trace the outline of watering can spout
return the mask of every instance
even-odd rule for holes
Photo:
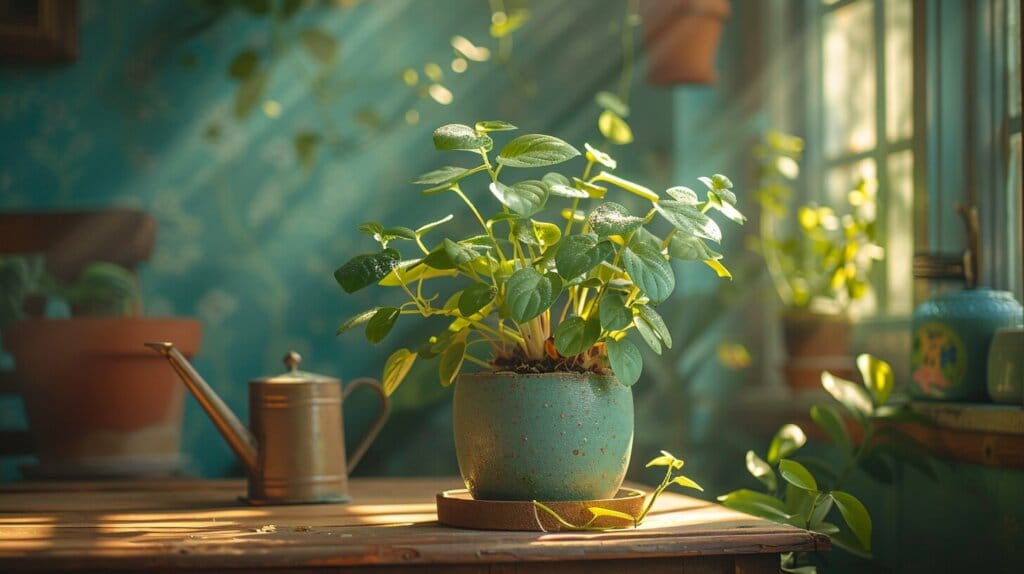
[[[255,475],[257,468],[257,443],[254,436],[199,374],[184,356],[174,346],[172,342],[152,342],[145,345],[164,356],[181,379],[196,398],[203,409],[210,417],[216,427],[242,462],[250,476]]]

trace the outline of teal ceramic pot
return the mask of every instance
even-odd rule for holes
[[[624,479],[631,456],[634,426],[633,398],[630,389],[611,376],[580,373],[518,374],[511,373],[480,373],[460,376],[456,384],[453,407],[455,447],[460,471],[472,497],[482,500],[521,500],[564,501],[606,499],[615,495]]]
[[[916,398],[956,401],[984,401],[987,397],[987,370],[989,346],[996,331],[1001,328],[1019,325],[1022,320],[1022,307],[1009,292],[978,288],[941,294],[919,306],[913,314],[912,393]]]

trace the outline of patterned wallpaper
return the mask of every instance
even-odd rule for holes
[[[333,269],[353,254],[373,248],[354,228],[366,219],[414,227],[460,209],[457,200],[422,201],[407,180],[444,162],[431,147],[430,131],[443,123],[505,118],[528,131],[553,133],[575,144],[597,140],[595,92],[617,86],[622,54],[617,30],[625,4],[618,0],[591,1],[583,11],[575,1],[532,2],[530,20],[517,32],[508,63],[469,61],[465,72],[453,72],[453,35],[498,50],[488,33],[490,14],[487,2],[477,0],[340,2],[306,7],[284,20],[240,9],[210,10],[207,3],[164,0],[118,3],[83,0],[81,7],[81,48],[77,62],[56,68],[0,68],[0,209],[138,207],[151,213],[160,224],[155,254],[141,272],[146,314],[193,316],[203,320],[204,338],[196,366],[235,409],[245,410],[247,379],[281,371],[280,357],[291,348],[304,354],[304,368],[344,378],[377,374],[391,348],[418,337],[416,322],[400,322],[389,340],[374,348],[356,332],[337,339],[333,331],[344,317],[383,301],[387,294],[372,289],[345,296],[331,278]],[[622,174],[664,189],[675,173],[691,179],[706,172],[727,171],[737,160],[692,141],[672,149],[679,130],[707,130],[706,121],[672,115],[674,104],[708,112],[717,105],[711,89],[693,88],[687,95],[646,85],[640,67],[634,77],[631,122],[638,142],[617,150]],[[432,365],[419,366],[395,397],[393,416],[358,471],[368,473],[454,473],[447,392],[436,384]],[[709,372],[679,345],[674,355],[651,359],[637,403],[649,411],[647,440],[660,448],[680,443],[687,427],[679,413],[690,406],[678,380],[680,372]],[[190,399],[183,442],[194,474],[221,475],[239,471],[232,454]],[[699,265],[685,270],[681,289],[699,306],[716,297],[716,281]],[[354,397],[346,416],[352,438],[368,420],[373,400]],[[19,422],[18,405],[0,404],[0,424]],[[693,320],[700,313],[676,302],[668,307]],[[431,75],[449,94],[425,90]],[[17,476],[6,461],[0,479]],[[678,338],[697,341],[702,329]],[[253,61],[262,77],[253,84]],[[722,377],[721,368],[710,366],[712,377]],[[708,342],[692,347],[707,355]]]

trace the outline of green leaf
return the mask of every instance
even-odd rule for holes
[[[874,408],[870,396],[863,386],[857,384],[835,376],[826,371],[821,374],[822,385],[826,391],[845,407],[857,420],[862,422],[873,414]]]
[[[389,334],[396,322],[400,314],[400,309],[392,307],[382,307],[370,318],[366,325],[365,332],[365,336],[370,343],[376,344],[380,342]]]
[[[463,317],[470,317],[479,311],[494,299],[495,295],[495,291],[493,287],[489,285],[481,283],[474,283],[462,291],[458,301],[458,308]]]
[[[717,498],[724,506],[742,512],[777,522],[785,522],[793,516],[787,512],[783,502],[769,495],[746,489],[740,489],[718,497]]]
[[[719,259],[724,256],[711,249],[699,237],[674,234],[669,242],[668,253],[671,257],[682,260],[702,261]]]
[[[648,323],[660,340],[664,343],[665,347],[670,349],[672,346],[672,338],[666,324],[660,314],[651,307],[647,305],[639,305],[637,308],[641,317]]]
[[[391,396],[402,382],[408,373],[416,359],[416,355],[405,348],[401,348],[394,352],[387,360],[384,367],[382,378],[382,385],[385,392],[386,396]]]
[[[734,205],[723,198],[722,194],[732,192],[721,191],[717,192],[708,192],[708,200],[711,206],[735,223],[742,224],[746,222],[746,218]]]
[[[400,226],[391,227],[383,229],[379,234],[380,240],[386,242],[396,239],[415,240],[417,237],[416,232],[406,227]]]
[[[654,209],[675,227],[684,234],[720,242],[722,238],[722,233],[720,227],[697,207],[673,200],[665,200],[654,204]]]
[[[447,166],[422,174],[411,180],[411,184],[424,185],[436,185],[444,183],[452,183],[457,181],[469,171],[469,169],[453,166]]]
[[[779,471],[783,479],[792,485],[807,491],[814,492],[818,490],[817,484],[813,476],[804,466],[797,462],[790,459],[784,459],[779,461]]]
[[[522,217],[529,217],[542,209],[547,201],[549,191],[547,185],[538,180],[528,180],[508,186],[500,182],[492,182],[489,187],[492,194],[504,205]]]
[[[595,96],[595,100],[598,105],[604,109],[608,110],[622,117],[628,117],[630,112],[629,107],[621,98],[615,94],[607,91],[600,91]]]
[[[511,317],[518,323],[523,323],[538,316],[552,305],[561,290],[561,281],[553,274],[542,275],[533,268],[528,267],[517,270],[507,281],[505,301]]]
[[[450,261],[457,267],[461,267],[468,264],[482,255],[471,248],[445,238],[443,242],[443,248]]]
[[[870,551],[871,547],[872,521],[867,509],[857,498],[850,494],[842,491],[833,491],[831,494],[845,521],[860,543],[861,548],[866,551]]]
[[[253,50],[245,50],[235,55],[229,65],[228,72],[231,77],[238,80],[247,80],[259,67],[259,58],[257,53]]]
[[[357,227],[357,231],[363,234],[373,236],[378,235],[382,232],[384,228],[381,224],[376,222],[369,221],[359,224]]]
[[[660,251],[645,243],[624,248],[622,252],[622,265],[634,283],[650,300],[653,304],[657,304],[666,299],[673,292],[675,285],[675,279],[673,270]]]
[[[607,241],[600,241],[596,235],[590,233],[579,235],[568,235],[560,241],[558,249],[555,254],[555,262],[559,275],[566,280],[570,280],[589,272],[593,269],[603,260],[613,255],[613,249]]]
[[[685,476],[677,476],[672,479],[670,484],[674,484],[683,487],[694,489],[702,492],[705,490],[700,485],[691,479]]]
[[[260,70],[254,72],[247,78],[242,83],[236,92],[234,100],[234,112],[237,118],[246,118],[253,110],[262,98],[268,79],[268,75],[266,71]]]
[[[679,459],[667,451],[661,450],[661,455],[649,461],[644,467],[647,468],[658,466],[670,466],[675,470],[681,469],[685,464],[683,460]]]
[[[606,340],[605,344],[610,366],[619,381],[627,387],[634,385],[639,379],[643,365],[641,353],[634,343],[625,338],[618,340]]]
[[[758,456],[752,450],[748,450],[746,454],[746,466],[751,475],[760,481],[770,491],[774,492],[777,488],[778,483],[776,475],[772,467],[766,462]]]
[[[873,397],[875,406],[881,406],[886,404],[894,387],[894,376],[890,365],[884,361],[868,354],[860,354],[856,361],[865,384]]]
[[[341,287],[348,293],[352,293],[377,282],[391,272],[398,264],[400,256],[396,250],[389,248],[377,253],[359,255],[353,258],[334,272],[334,277]]]
[[[476,123],[474,127],[476,131],[481,133],[514,130],[518,129],[518,127],[508,122],[497,120],[493,120],[491,121],[481,121]]]
[[[335,38],[323,30],[316,28],[308,28],[300,32],[299,38],[305,48],[309,53],[323,64],[331,64],[336,58],[339,46]]]
[[[561,163],[580,155],[579,151],[561,139],[552,136],[541,134],[528,134],[516,138],[506,144],[497,157],[496,161],[500,164],[510,167],[523,168],[539,167]]]
[[[600,133],[611,142],[620,145],[631,143],[634,139],[632,131],[627,122],[619,115],[612,110],[606,109],[600,115],[598,119],[598,125]]]
[[[676,186],[666,190],[666,193],[681,204],[686,205],[695,206],[699,204],[700,202],[699,198],[695,191],[688,187],[684,186]]]
[[[559,324],[554,333],[555,346],[560,354],[566,357],[571,357],[589,350],[597,341],[600,336],[601,330],[600,321],[593,319],[585,320],[577,315],[566,319]]]
[[[643,223],[643,218],[631,215],[627,208],[617,203],[611,202],[605,202],[595,208],[588,217],[589,228],[600,237],[606,237],[614,235],[625,235],[639,228]]]
[[[780,460],[789,456],[797,451],[806,443],[807,439],[803,430],[798,426],[794,424],[786,424],[781,427],[774,436],[769,447],[766,458],[768,463],[775,464]]]
[[[636,315],[633,319],[634,326],[636,327],[637,332],[645,342],[655,353],[660,355],[662,351],[661,341],[650,325],[640,316]]]
[[[834,408],[828,405],[813,405],[810,410],[810,415],[812,419],[826,434],[841,451],[847,454],[852,453],[852,442],[846,425],[842,418],[841,414]]]
[[[624,329],[632,323],[633,319],[633,314],[631,310],[625,306],[626,299],[623,295],[613,292],[609,292],[602,296],[599,306],[599,316],[600,322],[603,328],[609,331],[616,331]]]
[[[588,182],[576,177],[572,178],[574,188],[586,192],[588,197],[592,199],[602,199],[605,195],[608,189]]]
[[[479,134],[471,127],[460,124],[447,124],[436,129],[433,134],[433,141],[435,149],[443,151],[459,150],[468,151],[475,151],[479,149],[488,147],[491,143],[491,139],[485,135]]]
[[[358,326],[365,324],[382,308],[378,307],[374,307],[370,309],[357,314],[353,316],[341,324],[336,331],[336,335],[339,335]]]
[[[447,387],[451,385],[461,370],[467,348],[466,339],[467,331],[462,331],[460,335],[447,347],[441,355],[439,363],[439,376],[442,386]]]

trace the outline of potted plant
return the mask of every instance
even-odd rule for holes
[[[803,142],[799,137],[770,131],[754,152],[759,160],[759,187],[754,197],[761,207],[759,248],[764,256],[769,276],[783,304],[782,324],[787,358],[785,369],[787,382],[796,390],[817,389],[821,370],[829,370],[842,376],[853,376],[853,359],[850,355],[851,321],[851,305],[870,294],[869,275],[873,262],[883,257],[884,250],[875,243],[876,192],[869,181],[862,179],[847,195],[848,213],[839,215],[830,207],[809,203],[792,207],[794,194],[793,183],[799,175]]]
[[[380,343],[401,317],[440,318],[441,326],[416,349],[398,348],[385,363],[382,379],[386,392],[393,393],[417,360],[437,358],[441,385],[454,385],[454,442],[462,476],[474,498],[498,500],[594,500],[615,495],[628,466],[633,436],[633,406],[630,388],[641,375],[642,361],[633,333],[657,352],[672,345],[672,333],[655,308],[672,293],[676,280],[669,258],[704,262],[722,276],[730,276],[706,241],[721,241],[721,227],[707,215],[714,210],[735,221],[743,221],[730,180],[722,174],[700,179],[707,188],[704,199],[687,187],[673,187],[662,194],[613,174],[617,161],[588,143],[578,178],[552,172],[539,179],[508,178],[518,170],[562,164],[582,154],[556,136],[532,134],[515,137],[492,155],[494,133],[518,128],[503,121],[484,121],[471,126],[454,124],[437,128],[432,139],[437,150],[467,152],[479,160],[472,168],[446,166],[413,179],[427,197],[450,192],[463,202],[479,231],[467,237],[450,236],[441,229],[453,216],[414,229],[369,222],[359,228],[379,242],[379,250],[354,257],[334,272],[339,285],[349,294],[376,283],[394,289],[407,300],[397,305],[371,308],[341,324],[339,333],[364,324],[368,341]],[[462,188],[477,174],[497,205],[484,211]],[[645,207],[638,215],[612,199],[620,191],[640,197]],[[445,299],[433,291],[430,281],[440,277],[457,278],[454,292]],[[460,374],[467,363],[480,368],[480,373]],[[416,255],[404,259],[398,246],[408,246]],[[556,219],[542,217],[545,208],[554,212]]]
[[[723,24],[731,12],[729,0],[644,0],[641,4],[648,69],[648,78],[651,83],[668,85],[677,84],[711,84],[717,79],[714,65]]]
[[[191,319],[138,317],[140,302],[134,273],[113,263],[98,262],[87,265],[74,283],[61,283],[44,271],[42,256],[7,256],[0,258],[0,324],[4,345],[15,359],[15,379],[20,387],[39,465],[25,468],[33,477],[70,478],[164,474],[176,471],[180,463],[179,447],[184,398],[181,385],[160,359],[143,346],[144,341],[174,339],[186,354],[193,355],[199,346],[200,322]],[[67,318],[42,318],[43,307],[60,308],[63,302],[72,316]]]

